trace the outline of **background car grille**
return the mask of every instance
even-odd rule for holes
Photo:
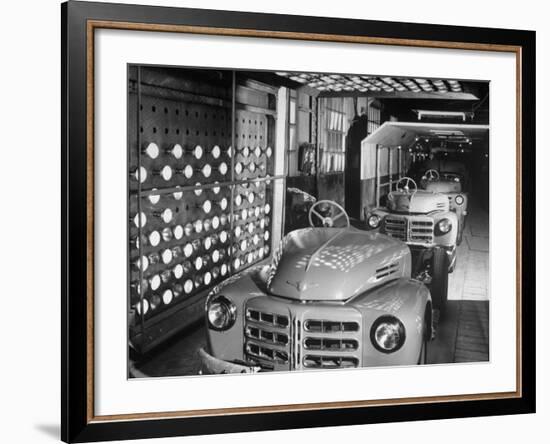
[[[388,216],[385,218],[384,227],[385,233],[391,237],[399,239],[406,242],[419,243],[426,244],[433,243],[434,237],[434,224],[432,219],[428,217],[417,216],[405,217]]]

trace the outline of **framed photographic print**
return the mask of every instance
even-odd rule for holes
[[[535,181],[535,33],[523,31],[68,1],[62,5],[62,186],[63,190],[62,339],[62,440],[76,442],[524,413],[535,411]]]

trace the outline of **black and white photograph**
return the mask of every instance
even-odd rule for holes
[[[489,126],[490,81],[482,79],[411,77],[363,73],[297,72],[132,64],[127,65],[127,100],[128,282],[127,291],[128,375],[129,379],[220,374],[299,371],[490,362],[489,221]]]

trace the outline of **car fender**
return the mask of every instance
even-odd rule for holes
[[[351,304],[361,312],[363,321],[363,363],[369,366],[404,365],[416,364],[422,347],[424,326],[427,313],[430,317],[427,322],[431,329],[431,298],[428,288],[418,280],[404,278],[400,278],[374,291],[354,299]],[[383,315],[390,315],[399,319],[405,327],[405,342],[400,349],[392,353],[384,353],[375,348],[371,339],[371,330],[376,320]],[[431,330],[427,334],[430,338]]]

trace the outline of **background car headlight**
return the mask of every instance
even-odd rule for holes
[[[437,230],[437,234],[446,234],[450,232],[452,228],[452,223],[449,219],[445,218],[439,221],[436,225]]]
[[[372,215],[368,217],[368,225],[372,228],[376,228],[379,226],[381,218],[377,215]]]
[[[462,195],[458,195],[455,197],[455,201],[457,205],[462,205],[464,202],[464,197]]]
[[[378,318],[371,327],[370,336],[373,346],[379,351],[385,353],[392,353],[400,349],[403,345],[405,341],[405,328],[401,321],[394,316],[386,315]]]
[[[229,329],[235,323],[237,312],[237,308],[234,303],[224,296],[222,295],[218,295],[211,298],[207,303],[207,307],[206,307],[208,323],[210,328],[221,331]]]

